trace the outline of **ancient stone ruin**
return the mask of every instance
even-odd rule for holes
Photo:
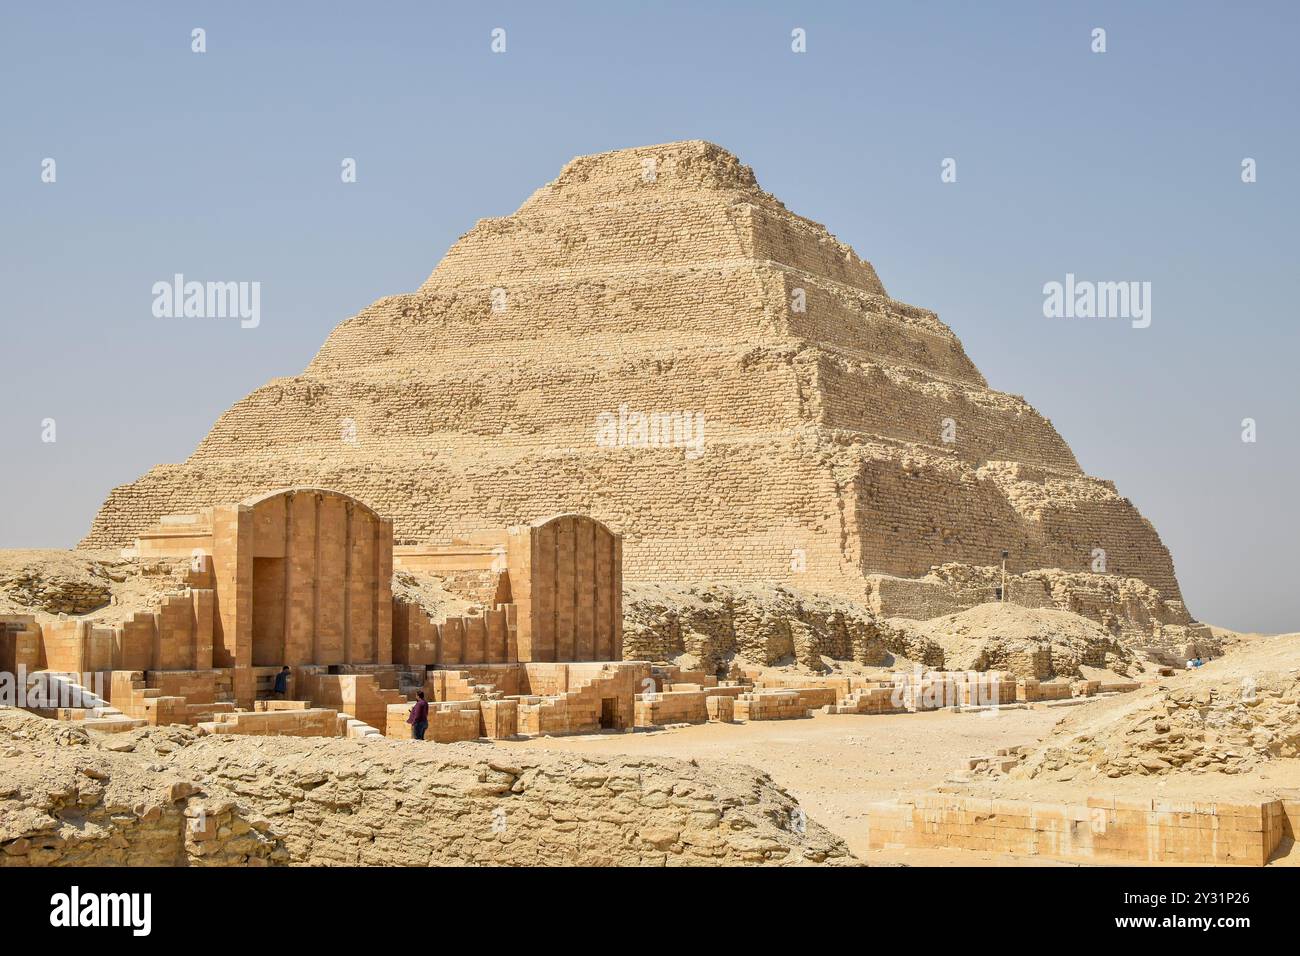
[[[52,710],[86,719],[98,730],[122,730],[144,725],[195,724],[212,733],[287,733],[316,736],[410,735],[404,720],[418,689],[436,703],[430,715],[431,739],[440,741],[631,728],[635,715],[634,697],[650,682],[650,664],[622,661],[621,537],[586,515],[563,515],[454,540],[393,548],[391,522],[355,498],[323,489],[295,487],[163,519],[140,535],[128,553],[133,558],[185,562],[184,589],[162,595],[158,609],[141,609],[115,627],[80,618],[39,622],[35,616],[7,616],[0,662],[6,672],[42,676]],[[422,607],[392,595],[393,567],[488,575],[491,599],[480,614],[434,621]],[[109,687],[102,700],[76,680],[93,674]],[[290,692],[271,696],[281,667],[290,667]]]
[[[415,292],[383,299],[337,327],[304,373],[266,384],[225,412],[190,458],[111,491],[78,552],[0,563],[0,667],[27,714],[0,713],[1,763],[22,783],[0,793],[16,823],[0,831],[0,863],[366,863],[374,853],[403,862],[826,863],[848,859],[844,841],[807,821],[796,801],[765,775],[630,757],[509,753],[546,738],[682,728],[740,736],[765,721],[963,714],[1111,704],[1224,649],[1222,636],[1187,613],[1170,557],[1153,528],[1109,482],[1084,474],[1061,436],[1022,398],[993,390],[934,313],[891,299],[869,262],[759,188],[751,170],[722,148],[695,140],[577,158],[510,216],[478,222]],[[901,794],[871,810],[870,850],[956,848],[1110,861],[1264,863],[1289,838],[1298,803],[1243,790],[1220,809],[1085,794],[1050,806],[976,790]],[[1221,691],[1162,695],[1138,724],[1046,747],[973,755],[961,772],[1050,783],[1175,771],[1243,773],[1294,755],[1295,680],[1270,683],[1266,708]],[[508,840],[488,837],[508,792],[526,821]],[[408,718],[420,693],[430,704],[424,742],[413,741]],[[157,755],[168,757],[166,786],[149,779]],[[578,818],[607,844],[572,836]],[[59,751],[47,768],[31,762],[44,746]],[[452,792],[455,813],[424,812]],[[243,737],[351,739],[248,743]]]
[[[123,547],[167,513],[188,512],[294,484],[337,489],[391,517],[399,544],[523,524],[543,515],[576,511],[622,531],[629,580],[695,583],[710,580],[783,582],[865,598],[884,614],[950,613],[994,598],[1002,551],[1013,574],[1061,568],[1056,581],[1014,581],[1007,597],[1075,610],[1102,600],[1094,615],[1117,628],[1130,620],[1133,605],[1160,624],[1189,624],[1170,557],[1153,528],[1109,482],[1083,474],[1065,441],[1023,398],[990,389],[950,329],[930,311],[891,299],[873,267],[821,226],[787,210],[734,155],[708,142],[689,141],[576,158],[509,217],[481,221],[455,244],[417,292],[383,298],[336,328],[305,372],[260,387],[225,413],[186,463],[159,466],[109,495],[82,545]],[[1096,578],[1148,590],[1141,603],[1097,592]]]

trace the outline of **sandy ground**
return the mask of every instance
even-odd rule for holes
[[[1221,798],[1237,795],[1245,799],[1267,788],[1269,776],[1276,783],[1294,783],[1298,760],[1278,760],[1263,775],[1252,774],[1238,778],[1197,776],[1194,780],[1135,777],[1080,786],[994,777],[972,785],[953,778],[965,758],[992,754],[996,749],[1035,743],[1051,735],[1059,721],[1070,725],[1111,720],[1138,702],[1138,695],[1123,695],[1068,707],[1040,705],[1031,709],[960,713],[943,711],[898,715],[817,715],[802,720],[680,726],[664,731],[591,735],[495,742],[496,746],[587,753],[646,755],[729,760],[763,770],[798,800],[811,817],[844,839],[855,855],[871,864],[998,866],[1077,865],[1060,861],[964,851],[904,849],[867,850],[869,804],[893,799],[898,793],[939,787],[966,792],[976,789],[1004,798],[1063,801],[1096,791],[1132,796],[1209,798],[1208,788]],[[1273,865],[1293,866],[1300,863],[1300,852],[1284,853]]]
[[[1043,865],[1046,861],[955,851],[867,850],[867,805],[891,799],[899,792],[926,789],[942,783],[966,757],[992,753],[996,748],[1032,743],[1047,735],[1063,714],[1062,708],[1001,711],[992,716],[941,711],[900,715],[823,715],[801,720],[721,724],[701,724],[648,733],[622,733],[495,742],[503,748],[532,748],[589,753],[649,755],[730,760],[763,770],[799,800],[810,816],[843,838],[857,857],[870,863],[947,864]]]

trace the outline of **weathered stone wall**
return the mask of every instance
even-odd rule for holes
[[[490,736],[482,725],[481,701],[470,701],[429,703],[428,725],[424,738],[425,742],[444,743],[474,740],[484,736]],[[407,702],[387,705],[384,727],[384,735],[391,738],[412,739],[413,729],[408,720],[413,703]]]
[[[303,708],[290,710],[280,710],[276,709],[216,714],[212,722],[205,722],[200,725],[209,734],[226,735],[235,734],[265,736],[327,737],[342,736],[343,725],[336,710],[320,708]]]
[[[871,807],[869,846],[873,849],[904,847],[963,849],[1026,856],[1052,857],[1088,863],[1132,863],[1196,865],[1263,865],[1300,816],[1300,804],[1275,800],[1251,803],[1226,803],[1092,797],[1083,802],[1070,804],[991,799],[949,794],[919,794]]]
[[[710,692],[702,691],[675,691],[660,693],[638,695],[635,704],[635,724],[639,727],[650,727],[676,723],[703,723],[709,719],[706,702]]]
[[[86,619],[67,618],[27,624],[26,633],[36,638],[40,654],[21,661],[30,669],[37,665],[53,671],[79,673],[96,671],[165,669],[174,670],[206,670],[212,666],[215,604],[213,590],[198,588],[164,594],[156,610],[137,612],[117,625],[102,624]]]
[[[384,299],[337,327],[303,375],[272,381],[226,411],[186,464],[158,466],[136,482],[112,490],[85,543],[119,545],[164,513],[184,512],[292,483],[337,487],[392,517],[400,541],[524,523],[557,512],[586,512],[624,535],[624,573],[633,580],[772,580],[858,593],[864,572],[917,576],[946,561],[987,564],[1008,548],[1018,568],[1087,569],[1095,548],[1106,549],[1111,573],[1138,578],[1178,600],[1172,561],[1152,528],[1109,483],[1083,475],[1063,439],[1021,398],[989,390],[951,331],[930,312],[890,300],[874,269],[820,226],[785,210],[735,157],[709,143],[687,142],[578,158],[511,216],[481,221],[453,247],[417,293]],[[598,416],[625,412],[702,415],[702,444],[654,448],[600,445]]]
[[[625,599],[624,659],[670,660],[684,653],[694,656],[703,672],[713,675],[737,661],[763,666],[793,661],[820,670],[823,656],[874,665],[884,664],[889,653],[932,666],[944,665],[944,650],[931,639],[891,626],[860,604],[834,596],[783,586],[741,586],[711,584],[688,588],[663,585],[633,585]]]
[[[767,690],[739,695],[735,698],[733,710],[734,718],[740,721],[794,719],[810,717],[809,710],[798,690]]]
[[[751,769],[714,762],[530,752],[506,753],[468,743],[434,747],[416,741],[270,738],[254,741],[235,735],[195,737],[177,732],[139,731],[114,736],[110,753],[81,731],[24,714],[0,711],[0,865],[589,865],[800,865],[852,861],[843,842],[811,819],[797,826],[796,802],[767,776]],[[166,753],[166,772],[149,769]]]
[[[52,614],[84,614],[110,603],[111,581],[101,566],[90,564],[84,568],[66,569],[51,568],[44,564],[34,561],[23,566],[0,569],[0,596],[8,598],[22,606]]]

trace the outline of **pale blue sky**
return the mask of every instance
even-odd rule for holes
[[[30,3],[0,13],[0,346],[4,372],[0,387],[0,547],[74,545],[108,491],[160,462],[183,461],[223,410],[270,377],[300,372],[335,324],[382,295],[416,289],[453,241],[481,217],[507,214],[575,154],[689,138],[707,138],[737,153],[788,207],[825,225],[874,264],[894,297],[939,311],[994,387],[1023,395],[1057,426],[1088,472],[1111,479],[1153,522],[1172,552],[1190,609],[1203,620],[1243,629],[1294,630],[1300,412],[1294,279],[1300,209],[1296,5],[1288,3],[530,3]],[[173,274],[262,282],[262,325],[154,319],[150,287]],[[1065,277],[1152,282],[1152,325],[1043,318],[1042,285]],[[339,162],[355,156],[360,182],[341,185]],[[958,183],[939,182],[942,158],[958,159]],[[208,53],[190,53],[191,28],[206,28]],[[808,53],[790,53],[791,28],[807,30]],[[1091,28],[1107,29],[1108,53],[1090,52]],[[507,29],[508,53],[492,55],[489,32]],[[58,183],[40,183],[42,158],[56,158]],[[1242,184],[1240,162],[1256,158],[1259,182]],[[1240,441],[1242,418],[1257,419],[1258,442]],[[41,443],[41,419],[57,420],[57,443]]]

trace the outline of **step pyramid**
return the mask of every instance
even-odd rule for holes
[[[417,292],[383,298],[337,327],[302,374],[273,380],[228,409],[185,463],[161,465],[109,494],[83,546],[122,546],[160,517],[291,485],[327,487],[358,497],[392,519],[400,543],[525,522],[560,511],[587,512],[624,534],[624,574],[631,580],[781,580],[851,590],[872,572],[914,577],[941,563],[997,564],[1006,548],[1012,567],[1088,571],[1102,548],[1108,573],[1140,578],[1168,599],[1181,600],[1170,556],[1153,528],[1110,482],[1083,474],[1066,441],[1023,398],[991,390],[952,332],[933,312],[891,299],[873,267],[820,225],[797,215],[760,188],[751,169],[716,144],[690,141],[578,157],[509,217],[481,220],[456,243]]]

